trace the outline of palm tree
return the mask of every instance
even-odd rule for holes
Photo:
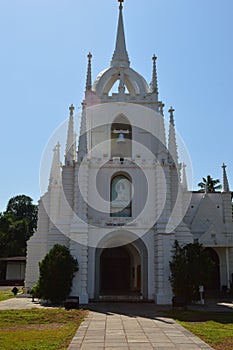
[[[197,184],[201,188],[200,192],[215,192],[217,190],[221,189],[222,187],[219,179],[213,179],[209,174],[206,178],[202,178],[203,181]],[[217,185],[218,184],[220,185]]]

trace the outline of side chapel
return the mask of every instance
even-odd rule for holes
[[[176,131],[174,125],[174,108],[169,108],[168,137],[166,133],[163,102],[159,98],[156,61],[157,57],[153,55],[152,78],[150,84],[137,72],[131,68],[125,40],[123,17],[123,0],[118,0],[120,4],[115,50],[109,67],[101,72],[92,84],[92,55],[88,54],[88,61],[85,96],[82,106],[80,134],[77,148],[74,124],[74,106],[70,105],[70,111],[64,165],[60,161],[60,144],[55,145],[48,189],[39,202],[38,229],[28,241],[25,286],[31,288],[37,282],[39,275],[39,263],[56,243],[69,247],[71,254],[78,260],[79,270],[75,275],[71,294],[79,296],[80,303],[84,304],[91,300],[137,299],[152,300],[158,304],[171,304],[172,292],[169,280],[169,262],[171,258],[174,241],[184,244],[197,240],[204,245],[216,263],[212,285],[212,289],[220,289],[223,285],[229,287],[232,282],[233,268],[233,231],[231,193],[228,182],[225,165],[223,165],[222,192],[208,193],[188,191],[185,166],[179,162]],[[113,86],[117,86],[117,92],[113,92]]]

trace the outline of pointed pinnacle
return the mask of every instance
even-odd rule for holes
[[[169,109],[170,117],[169,131],[168,142],[168,149],[170,153],[172,162],[173,162],[176,164],[178,164],[178,155],[176,139],[176,135],[174,123],[174,116],[173,114],[174,110],[172,107]]]
[[[223,163],[222,167],[223,171],[223,175],[222,190],[223,192],[227,192],[231,191],[229,189],[229,184],[226,171],[226,165]]]
[[[70,112],[70,116],[73,116],[73,111],[74,113],[75,108],[72,103],[71,106],[69,108]]]
[[[158,88],[157,75],[156,62],[157,58],[155,54],[154,54],[152,58],[153,63],[152,80],[150,84],[150,88],[151,92],[159,94],[158,93]]]
[[[89,52],[88,56],[87,54],[88,62],[87,74],[86,81],[86,91],[89,90],[93,89],[92,88],[92,80],[91,65],[92,54]]]
[[[128,54],[126,49],[125,36],[124,31],[123,16],[122,12],[123,6],[122,7],[123,0],[118,0],[120,3],[120,7],[118,23],[117,34],[116,39],[115,50],[112,57],[111,66],[118,66],[129,67],[130,64]]]
[[[176,110],[171,106],[169,110],[168,111],[170,114],[170,122],[174,127],[174,117],[173,112]]]

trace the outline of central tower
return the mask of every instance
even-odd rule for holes
[[[88,63],[86,81],[85,98],[82,104],[81,125],[78,143],[78,151],[76,156],[76,137],[74,129],[74,107],[70,106],[70,111],[65,158],[65,164],[60,169],[59,146],[54,149],[54,157],[48,190],[40,201],[38,230],[28,243],[28,252],[26,278],[26,285],[32,287],[38,279],[38,263],[56,242],[69,246],[72,255],[79,261],[79,270],[74,277],[71,295],[79,295],[80,303],[86,303],[90,300],[111,299],[137,299],[152,300],[160,304],[171,303],[172,295],[169,279],[169,262],[175,238],[185,243],[193,241],[190,231],[183,221],[183,211],[185,187],[181,181],[174,123],[174,108],[169,109],[170,118],[168,144],[166,140],[163,110],[164,105],[159,99],[156,62],[158,57],[152,56],[152,77],[149,84],[139,73],[132,69],[126,47],[123,18],[123,0],[120,0],[119,13],[115,48],[109,67],[101,72],[92,84],[92,54],[88,53]],[[117,93],[112,93],[113,85],[117,85]]]

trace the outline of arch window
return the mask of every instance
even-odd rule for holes
[[[114,176],[111,181],[111,186],[110,190],[111,196],[111,207],[110,216],[113,217],[131,217],[132,213],[132,209],[131,196],[132,188],[131,179],[126,176],[122,174],[121,174]]]
[[[114,157],[122,157],[120,158],[128,157],[132,157],[132,128],[127,118],[122,115],[123,116],[118,116],[114,121],[111,126],[111,156]]]

